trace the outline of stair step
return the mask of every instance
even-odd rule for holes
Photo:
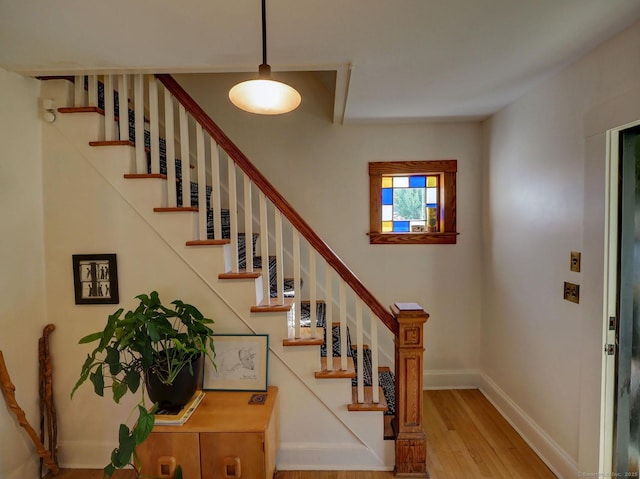
[[[135,147],[135,145],[132,141],[128,140],[107,140],[103,141],[90,141],[88,145],[96,147],[109,146],[128,146]]]
[[[357,387],[352,387],[352,404],[348,404],[348,411],[375,411],[386,412],[388,409],[383,389],[379,386],[379,403],[373,403],[373,388],[370,386],[364,386],[364,403],[358,403],[357,391]]]
[[[166,180],[167,176],[163,174],[124,174],[124,178],[127,179],[150,179],[148,178],[162,179]]]
[[[300,330],[301,334],[301,338],[289,338],[283,340],[283,346],[295,346],[318,345],[322,345],[324,342],[324,328],[316,328],[316,336],[315,338],[311,336],[312,332],[310,327],[301,327]]]
[[[87,107],[64,107],[58,108],[58,113],[98,113],[104,115],[104,110],[100,108],[93,106],[89,106]]]
[[[199,246],[218,245],[222,245],[229,244],[231,240],[227,239],[209,239],[207,240],[194,240],[188,241],[186,242],[186,246]]]
[[[283,304],[276,304],[272,302],[268,301],[264,301],[258,305],[255,305],[251,307],[250,311],[255,313],[268,312],[286,312],[290,311],[293,305],[293,298],[285,298]]]
[[[248,272],[245,270],[240,270],[237,272],[227,272],[219,274],[218,277],[220,279],[255,279],[261,277],[261,271],[256,271]]]
[[[316,372],[315,373],[315,377],[319,379],[340,378],[354,378],[356,375],[353,360],[351,357],[347,357],[347,370],[341,370],[341,357],[333,357],[333,370],[327,370],[327,357],[321,357],[321,370]]]
[[[164,213],[165,212],[198,212],[198,208],[196,207],[156,207],[155,209],[154,207],[154,212]]]

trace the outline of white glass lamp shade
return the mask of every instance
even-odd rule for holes
[[[295,89],[286,84],[269,79],[269,71],[261,65],[259,78],[254,80],[249,80],[235,85],[229,92],[229,98],[234,105],[243,110],[252,113],[268,115],[275,115],[289,112],[297,108],[301,102],[301,96]]]

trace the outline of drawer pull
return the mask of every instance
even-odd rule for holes
[[[169,456],[162,456],[158,458],[158,477],[163,478],[172,479],[174,476],[176,468],[176,461],[175,457]]]
[[[224,478],[241,478],[241,462],[239,457],[225,457],[223,465],[224,465]]]

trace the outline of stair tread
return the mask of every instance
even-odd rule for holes
[[[229,244],[231,240],[227,239],[209,239],[207,240],[195,240],[187,241],[186,244],[188,246],[196,246],[217,245],[222,245]]]
[[[198,208],[196,207],[190,206],[192,207],[156,207],[154,208],[154,212],[161,212],[159,213],[166,212],[198,212]]]
[[[127,179],[149,179],[147,178],[167,179],[167,176],[163,174],[157,173],[155,174],[124,174],[124,178]]]
[[[128,146],[135,147],[135,145],[132,141],[128,140],[105,140],[101,141],[90,141],[88,145],[96,147],[109,146]]]
[[[315,373],[315,377],[320,379],[323,378],[354,378],[356,374],[353,360],[351,357],[347,357],[347,370],[341,370],[341,357],[333,357],[333,370],[327,370],[327,357],[321,357],[321,370],[316,372]]]
[[[324,328],[316,328],[316,337],[312,337],[312,332],[310,327],[300,327],[301,338],[288,338],[283,340],[283,346],[293,346],[316,345],[320,345],[324,343]]]
[[[357,387],[352,387],[352,404],[348,404],[348,411],[375,411],[386,412],[388,408],[383,389],[378,386],[379,394],[379,403],[373,403],[373,387],[369,386],[364,386],[364,403],[358,403],[358,398]]]
[[[293,305],[293,298],[284,298],[284,303],[280,304],[273,301],[264,301],[258,305],[255,305],[251,307],[250,311],[259,313],[262,312],[285,312],[290,311]]]
[[[242,269],[237,272],[227,272],[219,274],[218,277],[220,279],[255,279],[260,277],[262,273],[261,270],[255,270],[251,272],[246,272],[248,271]]]
[[[58,108],[58,113],[98,113],[104,115],[104,110],[100,108],[93,106],[88,106],[86,107],[62,107]]]

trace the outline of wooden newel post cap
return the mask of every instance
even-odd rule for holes
[[[429,316],[419,304],[415,303],[394,303],[390,308],[393,315],[399,320],[402,318],[410,318],[414,320],[421,317],[426,321],[429,317]]]

